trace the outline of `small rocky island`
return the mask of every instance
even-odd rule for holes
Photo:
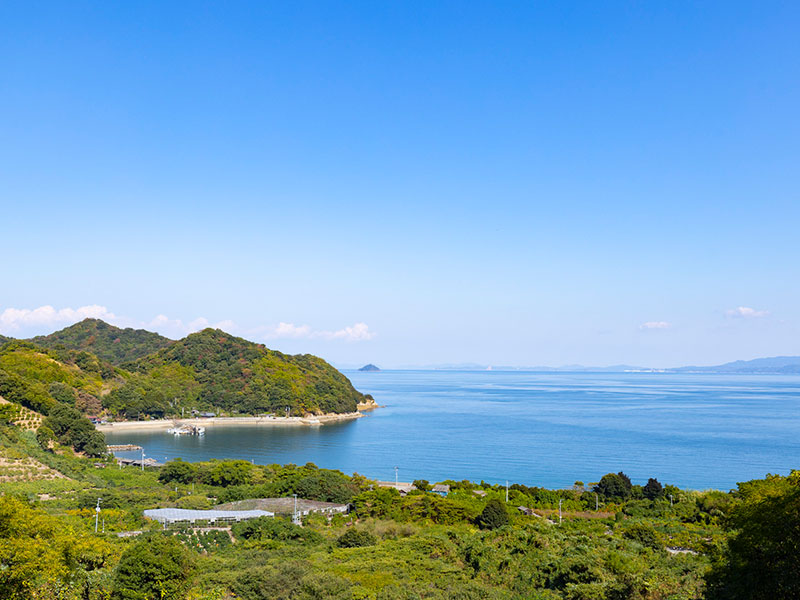
[[[375,365],[370,363],[358,369],[359,371],[370,372],[376,372],[381,370],[380,368]]]

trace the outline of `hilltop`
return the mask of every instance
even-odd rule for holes
[[[80,322],[61,330],[45,336],[38,336],[28,340],[35,344],[48,348],[65,347],[69,349],[89,352],[102,359],[116,365],[136,360],[170,345],[173,341],[156,333],[141,329],[121,328],[109,324],[99,319],[87,318]]]
[[[321,358],[311,355],[287,355],[219,330],[207,329],[175,341],[145,330],[121,329],[95,319],[88,319],[60,331],[28,340],[9,340],[0,347],[0,397],[46,415],[56,406],[65,405],[76,408],[83,414],[130,418],[160,418],[210,410],[231,415],[252,415],[268,413],[297,416],[355,412],[359,405],[372,404],[372,399],[358,392],[346,377]]]
[[[131,405],[140,406],[147,412],[168,412],[170,408],[177,411],[179,406],[186,408],[213,408],[240,414],[284,413],[287,408],[292,415],[356,412],[358,402],[363,402],[365,397],[355,389],[346,377],[321,358],[311,355],[287,355],[222,331],[209,328],[191,335],[137,361],[122,366],[133,374],[125,385],[110,395],[108,404],[113,410],[119,402],[129,415]]]

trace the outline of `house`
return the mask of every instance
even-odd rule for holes
[[[445,497],[449,494],[450,490],[450,486],[446,484],[435,484],[431,490],[432,492]]]
[[[473,494],[480,497],[484,497],[487,495],[485,491],[483,490],[473,490]]]
[[[380,487],[393,488],[398,490],[402,496],[404,496],[413,490],[417,489],[412,483],[402,482],[398,482],[376,481],[377,485]]]

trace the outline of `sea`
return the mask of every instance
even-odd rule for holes
[[[434,482],[452,479],[560,488],[598,481],[604,473],[624,471],[635,483],[644,484],[649,477],[684,488],[729,490],[739,482],[800,468],[800,376],[642,373],[559,373],[480,371],[388,371],[372,372],[344,371],[359,391],[372,394],[382,407],[367,413],[364,418],[316,427],[240,426],[208,427],[204,436],[174,436],[161,431],[107,433],[108,444],[133,443],[144,447],[146,455],[161,462],[178,457],[191,461],[237,457],[259,464],[313,463],[320,467],[365,475],[374,479],[409,481],[424,479]]]

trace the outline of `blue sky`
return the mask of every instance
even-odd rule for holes
[[[766,355],[800,354],[800,218],[800,44],[800,5],[791,2],[549,3],[542,2],[52,3],[7,2],[0,5],[0,193],[4,257],[0,264],[0,333],[19,337],[54,330],[88,314],[177,336],[209,323],[289,352],[313,352],[342,365],[372,362],[385,366],[470,362],[489,364],[707,364]]]

